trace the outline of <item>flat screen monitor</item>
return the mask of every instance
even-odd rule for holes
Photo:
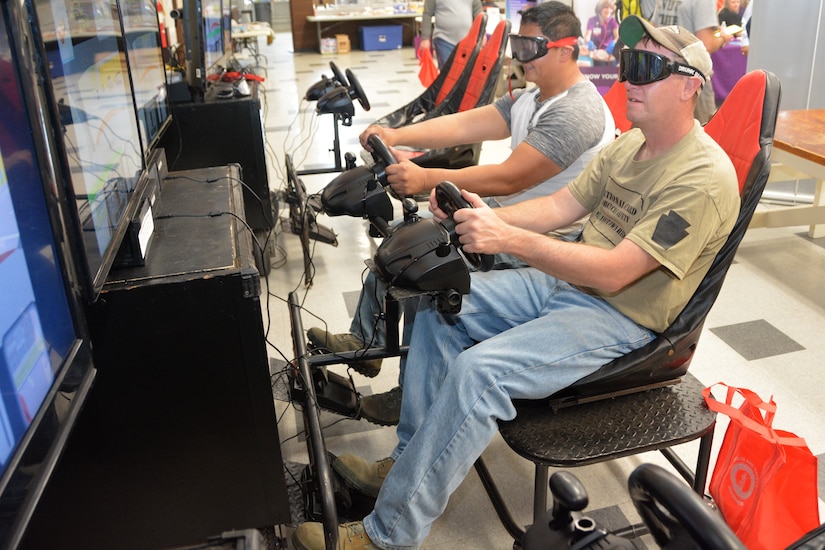
[[[79,299],[69,283],[73,278],[71,255],[67,253],[61,233],[59,188],[43,176],[51,171],[44,167],[50,160],[44,152],[45,135],[36,120],[40,112],[33,97],[35,86],[30,80],[27,95],[24,75],[30,78],[30,68],[21,68],[21,34],[18,2],[0,0],[0,134],[0,548],[14,548],[20,539],[61,452],[94,375]]]
[[[138,125],[144,158],[147,160],[169,122],[170,118],[167,95],[167,79],[161,51],[161,38],[158,21],[158,14],[155,2],[150,0],[127,0],[120,3],[129,70],[134,91]]]
[[[65,0],[34,0],[39,28],[34,28],[33,33],[42,39],[47,54],[52,95],[59,112],[59,120],[54,123],[56,131],[62,138],[67,158],[71,197],[76,203],[76,226],[84,245],[83,269],[88,283],[87,299],[94,300],[103,286],[127,227],[129,200],[144,166],[144,162],[133,92],[127,68],[127,56],[116,3],[87,0],[72,2]]]
[[[231,54],[231,21],[229,0],[184,0],[183,16],[186,80],[190,87],[198,96],[202,97],[210,81],[217,78],[225,69],[227,55]]]
[[[202,21],[203,31],[204,65],[207,71],[217,63],[224,53],[224,37],[222,3],[221,0],[202,0]]]

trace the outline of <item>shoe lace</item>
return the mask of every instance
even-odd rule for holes
[[[363,523],[359,521],[344,524],[343,526],[346,530],[347,536],[349,542],[353,542],[353,539],[356,538],[363,540],[368,537],[363,526]]]

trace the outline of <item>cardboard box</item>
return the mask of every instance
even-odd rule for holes
[[[385,50],[400,49],[402,46],[402,25],[393,25],[389,26],[359,26],[360,44],[361,49],[365,51],[378,50]]]
[[[337,53],[349,53],[351,50],[351,45],[349,37],[347,34],[336,34],[335,36],[337,44]]]
[[[320,54],[336,54],[338,50],[337,49],[337,42],[335,38],[322,38],[320,46]]]

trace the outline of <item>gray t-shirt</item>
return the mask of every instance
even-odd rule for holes
[[[513,136],[524,135],[523,140],[546,156],[562,169],[561,173],[529,189],[504,197],[498,197],[498,202],[503,205],[511,204],[537,196],[550,194],[560,189],[578,175],[599,149],[614,139],[615,128],[612,116],[595,86],[590,81],[581,81],[564,92],[541,102],[538,88],[515,91],[513,99],[507,93],[494,104],[506,122]],[[525,94],[530,94],[522,101],[531,101],[533,105],[532,117],[525,117],[516,115],[516,109],[523,108],[524,104],[516,105]],[[515,119],[527,125],[527,129],[512,127]],[[521,141],[514,138],[513,148]]]
[[[718,26],[718,19],[716,9],[716,4],[714,0],[643,0],[642,11],[651,22],[658,26],[679,25],[694,33],[703,29]]]
[[[481,0],[426,0],[422,16],[421,39],[440,38],[451,44],[456,45],[468,32],[475,17],[482,12]]]

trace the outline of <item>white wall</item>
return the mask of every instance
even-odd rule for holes
[[[825,109],[825,30],[825,0],[796,0],[780,2],[776,0],[751,0],[754,2],[749,55],[747,67],[749,71],[759,68],[771,71],[780,79],[782,86],[781,109]]]

